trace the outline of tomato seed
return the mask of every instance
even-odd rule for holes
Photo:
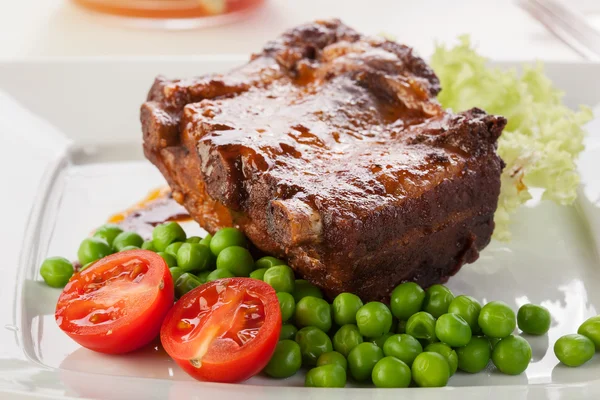
[[[190,359],[189,361],[192,366],[196,368],[200,368],[202,365],[201,360],[197,359]]]
[[[182,320],[178,322],[177,327],[180,330],[189,330],[192,326],[189,322]]]
[[[130,279],[133,280],[139,276],[143,271],[144,268],[140,265],[137,265],[132,271],[130,275]]]
[[[106,314],[102,313],[94,313],[89,319],[90,322],[94,324],[96,324],[104,322],[110,319],[110,316]]]

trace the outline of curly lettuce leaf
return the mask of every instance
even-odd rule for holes
[[[475,107],[481,108],[490,113],[505,116],[508,120],[508,124],[498,142],[498,153],[507,165],[501,177],[501,192],[495,218],[496,227],[494,233],[494,238],[506,241],[510,239],[509,227],[512,214],[531,197],[530,188],[539,188],[543,190],[543,199],[551,200],[562,205],[568,205],[574,202],[579,181],[575,160],[584,147],[583,142],[585,132],[582,126],[593,117],[591,110],[583,106],[576,112],[562,104],[563,93],[556,89],[544,73],[542,64],[525,65],[520,73],[513,69],[509,70],[489,67],[487,59],[477,54],[471,45],[468,36],[462,36],[458,45],[450,49],[438,44],[431,60],[431,65],[441,81],[442,90],[438,97],[441,104],[458,112]]]

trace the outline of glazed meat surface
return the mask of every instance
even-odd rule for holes
[[[173,197],[187,208],[193,218],[211,233],[224,226],[238,226],[260,250],[286,259],[297,274],[322,288],[330,297],[345,291],[356,293],[366,301],[385,299],[398,283],[411,280],[425,286],[444,281],[464,264],[476,260],[480,250],[488,244],[494,227],[493,217],[497,204],[503,163],[496,153],[496,142],[507,120],[476,109],[457,114],[442,109],[435,97],[440,89],[438,79],[430,68],[406,46],[381,38],[365,37],[336,20],[328,20],[296,27],[270,43],[246,65],[228,73],[183,80],[157,79],[141,111],[145,154],[162,172],[173,191]]]

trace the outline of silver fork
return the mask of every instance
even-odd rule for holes
[[[600,32],[591,25],[582,14],[566,6],[562,1],[552,0],[517,0],[518,5],[526,11],[542,24],[559,39],[584,58],[591,61],[600,61]]]

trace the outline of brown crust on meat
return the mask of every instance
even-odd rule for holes
[[[379,38],[365,37],[335,19],[296,27],[268,44],[262,52],[253,56],[251,62],[229,73],[186,80],[156,80],[141,111],[145,154],[162,172],[174,192],[195,219],[211,233],[224,226],[238,226],[259,249],[286,259],[298,274],[324,289],[330,296],[349,290],[367,300],[384,299],[397,283],[411,279],[425,286],[447,279],[465,263],[473,262],[491,238],[503,164],[494,149],[507,120],[476,109],[455,115],[442,109],[434,96],[441,90],[436,75],[409,47]]]

